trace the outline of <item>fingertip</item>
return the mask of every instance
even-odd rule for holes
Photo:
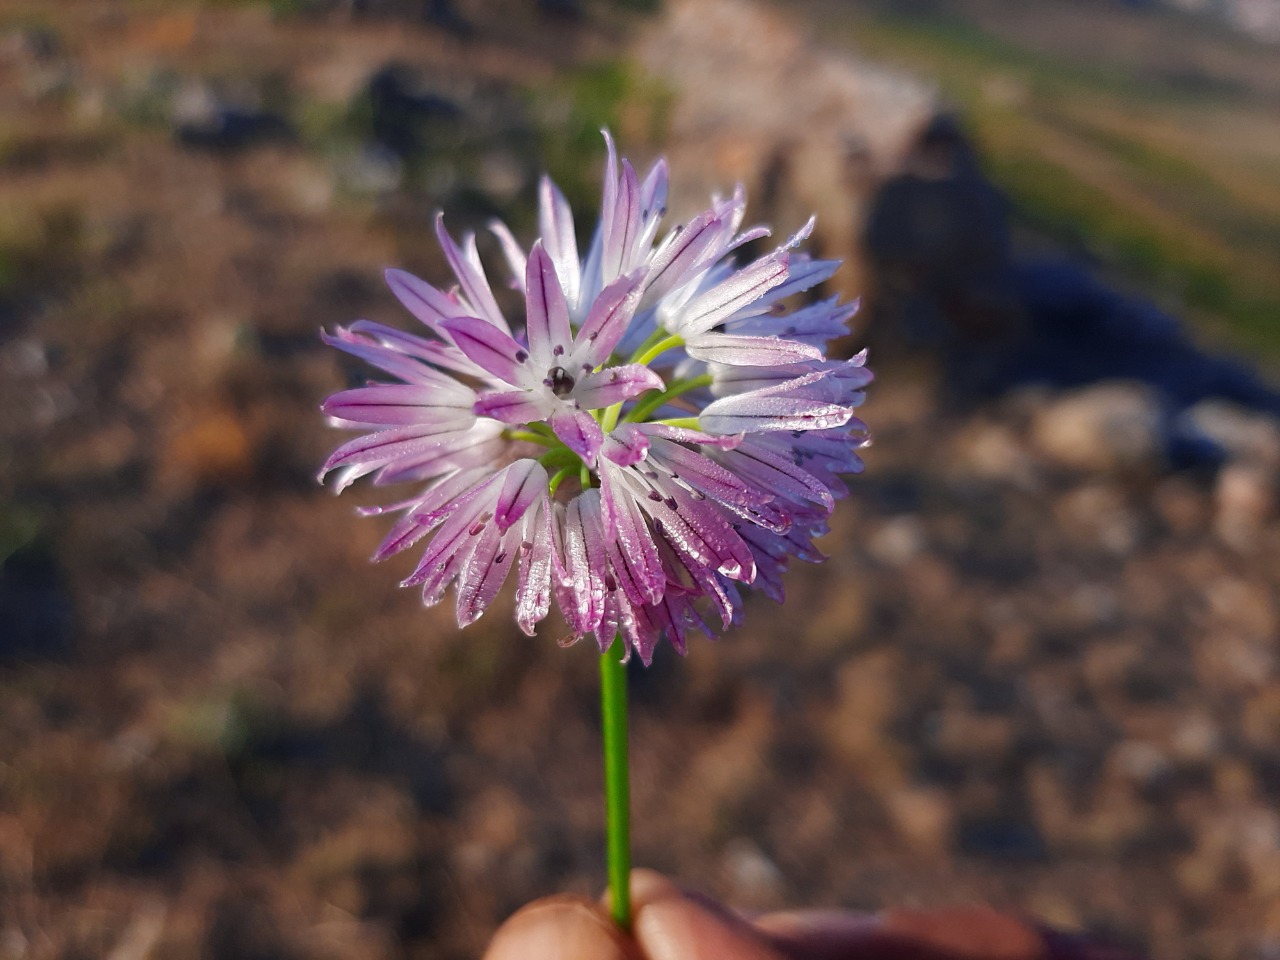
[[[630,889],[632,902],[635,910],[658,901],[682,897],[683,893],[677,885],[663,875],[653,870],[641,868],[633,870],[630,876]]]
[[[484,960],[640,960],[634,945],[597,905],[585,897],[563,895],[535,901],[518,911],[499,928],[484,956]]]
[[[734,960],[782,960],[780,956],[748,925],[725,911],[702,903],[699,898],[687,896],[663,878],[657,877],[661,883],[645,880],[643,887],[644,899],[635,912],[633,932],[644,956],[650,960],[719,960],[730,957]]]

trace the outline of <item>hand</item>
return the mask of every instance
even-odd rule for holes
[[[897,910],[878,915],[833,911],[797,911],[766,915],[749,922],[710,900],[683,891],[658,874],[643,870],[632,873],[633,931],[629,938],[614,925],[605,907],[586,898],[564,895],[537,900],[516,913],[498,930],[483,960],[1056,960],[1137,960],[1136,954],[1045,930],[985,907],[956,907],[929,911]]]

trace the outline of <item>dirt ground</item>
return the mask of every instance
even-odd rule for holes
[[[318,12],[230,2],[198,6],[80,1],[0,5],[0,558],[0,958],[458,958],[475,956],[499,920],[527,899],[562,889],[595,893],[604,881],[595,652],[558,648],[554,627],[532,641],[497,611],[464,632],[395,586],[404,564],[369,565],[383,526],[351,511],[374,493],[333,499],[314,480],[335,439],[317,411],[321,398],[359,373],[320,344],[317,329],[361,317],[407,326],[379,277],[391,263],[443,280],[428,225],[440,205],[456,231],[502,213],[527,237],[533,177],[544,161],[562,169],[580,128],[612,117],[635,152],[647,154],[668,93],[608,64],[641,14],[588,4],[586,19],[556,19],[531,3],[457,4],[457,20],[424,21],[419,4],[349,4]],[[1152,456],[1074,459],[1050,438],[1060,398],[1029,392],[962,414],[940,404],[929,360],[885,359],[865,413],[877,437],[851,498],[838,506],[824,564],[792,571],[785,607],[752,598],[743,627],[680,658],[667,649],[632,674],[635,858],[748,908],[803,904],[864,907],[983,901],[1139,945],[1156,958],[1276,956],[1280,947],[1280,678],[1276,670],[1280,528],[1273,511],[1280,436],[1273,423],[1247,420],[1239,458],[1216,476],[1167,475]],[[435,100],[414,116],[428,143],[390,156],[370,115],[368,80],[392,60],[404,63]],[[209,121],[228,105],[257,119],[245,143]],[[590,195],[594,156],[574,189]]]

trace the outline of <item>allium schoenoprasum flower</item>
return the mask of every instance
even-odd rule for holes
[[[743,267],[734,262],[737,248],[768,235],[764,227],[741,231],[746,199],[741,188],[691,220],[661,233],[669,171],[660,159],[642,180],[606,136],[608,151],[600,219],[582,258],[567,201],[550,179],[540,183],[539,238],[526,253],[500,222],[492,225],[526,314],[514,323],[501,311],[471,234],[456,243],[438,217],[435,230],[457,284],[444,290],[397,269],[386,272],[391,291],[427,330],[419,335],[363,320],[324,335],[328,343],[375,366],[390,379],[334,394],[322,407],[333,423],[361,434],[335,451],[321,473],[335,475],[337,491],[371,473],[375,484],[412,483],[418,492],[403,502],[362,512],[400,514],[374,558],[380,560],[427,541],[420,561],[402,585],[418,587],[426,604],[437,604],[455,581],[457,621],[463,626],[479,618],[515,569],[517,623],[530,636],[555,601],[576,640],[590,633],[605,651],[619,632],[647,664],[663,634],[682,653],[690,630],[712,635],[740,617],[740,585],[751,585],[780,601],[788,559],[820,560],[813,539],[823,534],[835,499],[848,492],[839,477],[860,471],[866,427],[852,416],[871,377],[863,358],[827,360],[824,345],[844,333],[856,307],[830,298],[788,311],[783,303],[831,276],[839,262],[813,259],[796,250],[812,230],[812,221],[776,250]]]

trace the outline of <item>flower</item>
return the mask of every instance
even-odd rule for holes
[[[501,222],[491,225],[525,305],[524,325],[512,327],[493,293],[471,233],[457,245],[438,216],[435,231],[458,284],[446,292],[400,270],[386,271],[391,292],[428,330],[420,336],[364,320],[322,335],[328,343],[371,364],[395,380],[338,392],[322,405],[331,422],[362,434],[334,451],[320,475],[335,474],[337,491],[372,473],[375,485],[409,481],[422,486],[410,500],[364,512],[400,514],[374,558],[382,560],[430,537],[417,566],[401,585],[419,587],[426,605],[437,604],[455,581],[458,625],[478,619],[516,568],[515,621],[530,636],[555,601],[576,640],[591,633],[604,652],[619,632],[647,665],[662,634],[683,654],[690,630],[711,634],[739,619],[743,584],[781,601],[788,559],[820,560],[812,540],[823,533],[835,499],[847,493],[839,475],[860,471],[866,427],[851,415],[872,377],[861,354],[850,360],[827,360],[822,350],[857,310],[833,297],[788,312],[783,301],[831,277],[839,262],[809,258],[795,250],[810,234],[813,220],[782,246],[743,268],[735,266],[733,251],[770,233],[759,227],[740,232],[746,202],[742,189],[658,238],[667,193],[668,167],[660,159],[642,181],[605,134],[608,151],[600,219],[585,258],[581,258],[567,201],[549,178],[540,182],[539,238],[526,254]]]

